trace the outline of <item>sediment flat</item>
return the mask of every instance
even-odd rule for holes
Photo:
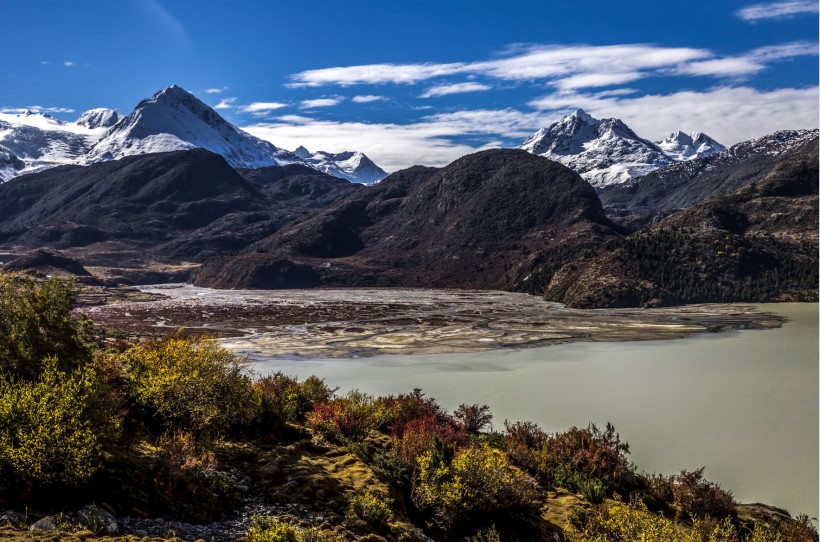
[[[647,309],[636,308],[583,310],[567,308],[531,295],[498,291],[410,289],[217,290],[179,284],[140,287],[141,291],[162,299],[103,305],[81,309],[97,324],[116,334],[128,337],[160,336],[178,328],[219,336],[227,348],[253,356],[354,357],[391,353],[399,354],[473,352],[502,348],[523,348],[578,341],[619,341],[675,339],[706,332],[717,332],[735,329],[762,329],[780,327],[784,318],[741,304],[709,304]]]

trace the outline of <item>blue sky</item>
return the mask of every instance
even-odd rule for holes
[[[815,128],[818,124],[818,5],[816,0],[687,2],[601,1],[490,2],[481,0],[306,2],[171,0],[0,0],[0,31],[8,46],[0,71],[0,109],[40,108],[62,119],[74,119],[87,108],[110,107],[127,114],[142,99],[171,84],[179,84],[219,110],[229,121],[286,149],[302,144],[311,150],[362,150],[389,171],[415,164],[442,165],[462,155],[485,147],[518,145],[530,133],[579,106],[598,117],[621,117],[644,138],[659,139],[672,130],[704,131],[727,145],[783,128]]]

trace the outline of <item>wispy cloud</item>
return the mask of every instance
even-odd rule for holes
[[[818,13],[820,9],[816,0],[788,0],[788,1],[754,4],[735,12],[738,17],[748,22],[755,22],[764,19],[780,19],[793,17],[802,14]]]
[[[272,111],[289,106],[287,103],[275,102],[255,102],[248,105],[240,107],[239,111],[244,113],[259,114],[266,114]]]
[[[352,98],[352,102],[357,103],[369,103],[377,101],[381,101],[386,100],[386,97],[379,95],[357,95]]]
[[[209,88],[204,91],[204,93],[209,94],[218,94],[230,89],[227,85],[223,87],[219,88]]]
[[[307,100],[303,100],[300,105],[301,108],[306,109],[324,107],[330,107],[335,106],[342,102],[344,98],[338,97],[334,97],[332,98],[323,98]]]
[[[229,97],[231,98],[226,98],[222,99],[219,103],[214,106],[214,109],[221,110],[231,109],[235,107],[233,104],[236,102],[237,98],[233,97]]]
[[[581,45],[556,46],[552,45],[533,45],[512,49],[504,56],[483,61],[439,64],[429,63],[405,64],[377,64],[308,70],[291,75],[289,87],[315,87],[331,85],[348,86],[362,84],[414,84],[439,77],[456,75],[479,76],[507,81],[545,81],[553,87],[566,90],[618,85],[649,77],[669,74],[726,77],[755,73],[765,68],[768,63],[803,54],[816,54],[816,47],[812,50],[802,43],[779,45],[757,50],[741,55],[729,57],[721,56],[707,49],[684,47],[666,47],[650,44],[628,44],[603,46]],[[424,95],[439,87],[432,87]]]
[[[785,44],[758,48],[741,55],[718,58],[689,63],[676,68],[676,73],[690,75],[702,76],[733,77],[749,75],[765,70],[768,63],[800,56],[813,56],[818,54],[818,45],[813,42],[794,42]]]
[[[187,31],[177,18],[157,0],[137,0],[137,4],[141,7],[151,21],[160,26],[165,30],[166,34],[172,38],[180,45],[187,48],[191,47],[191,39]]]
[[[76,66],[76,63],[72,61],[64,61],[63,64],[66,67],[72,67]]]
[[[46,107],[34,105],[22,108],[8,107],[0,108],[0,113],[11,114],[22,114],[27,112],[38,113],[74,113],[76,109],[63,107]]]
[[[460,83],[435,86],[428,89],[419,96],[421,98],[427,98],[447,95],[459,93],[464,93],[490,90],[492,87],[484,84],[473,82],[466,82]]]

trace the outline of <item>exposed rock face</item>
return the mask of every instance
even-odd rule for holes
[[[208,262],[195,276],[197,285],[228,286],[223,277],[259,275],[253,268],[284,260],[309,267],[320,285],[383,285],[538,289],[534,278],[569,252],[618,236],[616,227],[609,222],[592,187],[565,166],[516,150],[492,150],[469,155],[441,169],[415,167],[395,173],[377,185],[361,190],[306,221],[288,226],[237,255]],[[231,288],[243,285],[231,282]]]

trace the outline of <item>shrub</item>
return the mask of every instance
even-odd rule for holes
[[[391,434],[400,436],[406,423],[413,420],[432,417],[441,420],[446,417],[444,412],[434,399],[425,396],[421,389],[416,388],[411,393],[385,397],[379,399],[387,411],[387,421],[390,425]]]
[[[49,356],[43,363],[42,371],[37,382],[18,381],[13,376],[3,376],[0,382],[0,460],[12,468],[19,476],[33,481],[77,483],[86,479],[98,469],[100,456],[105,442],[116,437],[121,421],[113,412],[110,393],[100,380],[93,365],[88,363],[69,373],[61,371],[55,358]]]
[[[566,471],[575,471],[619,485],[632,482],[634,478],[634,467],[625,456],[630,452],[628,444],[621,441],[612,424],[608,423],[603,432],[593,423],[584,429],[573,427],[566,431],[549,437],[545,444],[545,451],[547,456],[548,468],[557,468]]]
[[[276,518],[272,518],[257,516],[253,516],[251,524],[247,531],[246,536],[247,542],[300,542],[297,529],[290,525]]]
[[[309,376],[302,384],[296,379],[279,372],[261,378],[254,383],[254,390],[259,398],[260,406],[258,418],[262,423],[282,423],[293,422],[301,419],[318,404],[330,401],[337,388],[331,389],[325,384],[324,380],[314,376]]]
[[[383,526],[392,521],[394,517],[391,508],[392,500],[383,495],[372,492],[367,492],[363,494],[356,494],[349,498],[346,514],[349,518],[356,518],[361,520],[373,527]]]
[[[233,425],[247,422],[257,413],[257,404],[250,376],[245,372],[246,365],[230,352],[220,347],[214,340],[205,338],[186,338],[179,335],[152,341],[131,348],[119,357],[130,372],[130,391],[136,403],[158,416],[168,430],[182,429],[194,432],[198,436],[212,436],[222,433]]]
[[[442,420],[434,416],[429,416],[424,418],[416,419],[401,425],[401,430],[398,435],[394,433],[392,437],[394,455],[408,468],[415,468],[417,464],[417,458],[428,452],[432,451],[436,446],[442,445],[453,450],[466,446],[468,439],[466,433],[462,427],[458,426],[449,419]]]
[[[463,426],[468,433],[475,434],[490,426],[493,417],[490,411],[489,406],[476,404],[470,405],[462,404],[454,411],[454,416]]]
[[[412,500],[420,510],[432,512],[440,526],[446,530],[467,519],[475,513],[488,512],[506,512],[538,509],[541,495],[535,480],[511,464],[504,453],[485,446],[458,450],[450,461],[433,452],[427,452],[418,458],[419,468],[413,485]]]
[[[701,529],[696,521],[691,531],[685,531],[663,516],[652,514],[639,500],[628,504],[619,502],[609,507],[599,507],[597,512],[591,515],[582,529],[573,529],[568,534],[568,541],[573,542],[597,542],[602,540],[623,541],[643,540],[655,542],[737,542],[737,532],[728,520]]]
[[[807,514],[801,514],[792,520],[783,522],[779,527],[780,534],[782,533],[784,542],[814,542],[818,541],[818,531],[811,519]]]
[[[580,506],[575,506],[571,511],[568,519],[570,524],[575,530],[579,531],[583,529],[593,514],[593,511],[588,508]]]
[[[191,433],[177,430],[169,434],[165,434],[160,437],[157,444],[158,449],[157,458],[160,473],[159,478],[166,482],[166,489],[169,493],[174,491],[178,483],[193,475],[198,474],[216,466],[216,460],[214,452],[207,449],[197,441]]]
[[[605,496],[605,492],[603,484],[600,479],[588,478],[583,480],[579,484],[579,490],[583,498],[591,504],[598,504],[604,501]]]
[[[720,517],[736,515],[736,503],[730,491],[725,490],[717,484],[708,481],[703,477],[704,467],[691,472],[684,470],[678,475],[672,477],[671,484],[674,504],[678,507],[679,511],[692,517],[701,517],[705,516]]]
[[[70,314],[78,293],[72,281],[51,279],[41,283],[22,275],[0,272],[0,370],[33,380],[41,373],[43,360],[50,356],[58,358],[58,368],[65,370],[73,369],[90,360],[93,346],[90,321],[82,315],[76,317]]]
[[[345,439],[355,440],[364,438],[371,431],[384,422],[387,417],[387,412],[383,404],[375,399],[370,395],[357,390],[352,390],[343,397],[334,398],[327,402],[316,404],[306,423],[310,429],[328,439],[338,441]]]
[[[511,423],[505,420],[505,438],[508,455],[514,463],[540,478],[543,482],[552,483],[551,478],[544,477],[547,470],[544,462],[545,458],[543,450],[549,436],[535,424],[531,422],[519,422]]]

